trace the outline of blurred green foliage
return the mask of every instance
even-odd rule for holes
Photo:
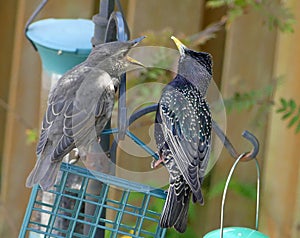
[[[277,84],[277,83],[274,84],[270,84],[260,89],[252,90],[242,93],[237,91],[231,98],[224,99],[224,103],[226,108],[229,113],[233,111],[242,112],[255,108],[257,109],[257,113],[255,117],[255,121],[256,125],[260,126],[265,125],[268,113],[273,106],[277,108],[275,112],[282,115],[281,119],[284,121],[288,121],[287,128],[295,128],[295,133],[300,133],[300,107],[294,99],[290,99],[282,98],[278,101],[274,101],[273,98]],[[275,81],[277,82],[281,80],[280,79]]]
[[[285,7],[281,1],[267,0],[209,0],[206,5],[213,8],[220,7],[227,7],[228,11],[227,15],[229,23],[230,23],[238,17],[248,13],[251,8],[256,11],[260,14],[263,19],[263,23],[268,25],[270,29],[278,28],[282,32],[294,32],[293,26],[295,22],[294,17],[289,8]]]
[[[227,111],[229,113],[236,111],[239,113],[243,113],[246,111],[255,110],[254,120],[250,122],[255,126],[263,126],[267,122],[268,114],[274,105],[275,103],[273,99],[274,92],[277,86],[279,81],[282,79],[280,78],[273,81],[273,83],[267,85],[259,89],[255,89],[243,92],[235,92],[232,97],[224,98],[224,104]]]
[[[256,186],[251,183],[247,183],[239,181],[233,178],[230,182],[229,185],[228,189],[243,197],[250,199],[254,201],[256,200]],[[221,180],[210,189],[207,195],[208,199],[212,199],[221,195],[222,195],[223,191],[225,186],[226,180]]]
[[[244,110],[251,110],[254,106],[266,104],[269,106],[273,106],[273,102],[271,99],[274,89],[274,85],[267,85],[267,86],[257,90],[251,90],[243,93],[239,92],[236,92],[233,96],[229,98],[225,98],[224,101],[225,106],[228,112],[232,112],[234,110],[241,112]]]
[[[36,143],[38,139],[38,131],[35,127],[35,129],[26,129],[25,133],[26,135],[26,143],[29,144]]]
[[[296,105],[298,104],[294,101],[296,100],[290,99],[288,100],[284,98],[281,98],[280,101],[280,106],[277,110],[276,112],[282,114],[282,120],[287,120],[289,121],[287,126],[288,128],[295,127],[295,133],[296,133],[300,132],[300,105]]]

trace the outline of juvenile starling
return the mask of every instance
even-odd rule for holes
[[[134,65],[143,65],[127,55],[130,49],[139,43],[145,37],[141,37],[135,40],[124,42],[111,42],[95,46],[86,60],[82,63],[76,66],[61,77],[58,82],[49,95],[48,104],[43,120],[39,141],[37,147],[37,155],[38,159],[35,166],[26,181],[26,186],[31,187],[36,184],[39,184],[43,190],[48,190],[55,182],[62,159],[67,154],[74,148],[88,147],[93,140],[97,140],[112,114],[115,93],[120,83],[119,78],[121,74]]]
[[[209,107],[205,97],[207,89],[212,77],[212,58],[210,54],[203,52],[196,52],[186,47],[176,37],[171,37],[179,49],[180,55],[177,75],[164,89],[158,105],[155,122],[155,137],[159,156],[159,160],[155,162],[154,167],[161,163],[165,165],[170,175],[170,185],[160,221],[160,225],[164,228],[173,227],[178,231],[182,233],[186,230],[187,224],[187,216],[190,197],[192,196],[194,202],[204,203],[201,188],[210,153],[211,141],[211,115]]]

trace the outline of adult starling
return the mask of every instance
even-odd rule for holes
[[[43,190],[48,190],[55,182],[61,162],[64,156],[76,147],[79,148],[80,155],[84,157],[88,146],[99,137],[110,117],[113,109],[115,93],[120,83],[119,78],[121,74],[126,72],[131,67],[142,64],[127,55],[131,48],[138,44],[145,37],[141,37],[134,40],[125,42],[113,42],[102,44],[95,46],[86,60],[82,63],[76,66],[61,77],[58,82],[49,95],[48,104],[43,120],[39,141],[37,147],[37,155],[38,159],[35,166],[26,181],[26,186],[31,187],[36,184],[39,184]],[[85,148],[85,150],[80,149]]]
[[[182,233],[186,230],[187,224],[187,216],[190,197],[192,196],[194,202],[204,203],[201,187],[208,162],[210,153],[211,141],[211,115],[209,107],[205,97],[207,89],[212,77],[212,58],[210,54],[203,52],[196,52],[186,47],[176,37],[171,37],[179,49],[180,55],[177,75],[164,89],[158,105],[155,122],[155,137],[160,159],[153,165],[155,167],[162,162],[166,167],[170,175],[170,184],[167,195],[160,222],[161,227],[166,228],[174,226],[176,230]]]

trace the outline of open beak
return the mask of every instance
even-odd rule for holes
[[[141,37],[131,40],[132,44],[132,47],[134,47],[140,43],[145,37],[146,39],[146,36],[141,36]]]
[[[146,66],[145,66],[140,62],[134,59],[127,55],[126,56],[127,62],[128,60],[131,64],[139,66],[146,68]],[[132,48],[139,44],[145,37],[146,39],[146,36],[144,36],[131,40],[131,45],[132,43],[131,48]]]
[[[184,55],[185,54],[185,50],[187,47],[175,37],[173,36],[171,36],[171,38],[175,43],[180,53],[180,55]]]
[[[147,67],[140,62],[134,59],[127,55],[126,58],[130,63],[136,65],[146,68]]]

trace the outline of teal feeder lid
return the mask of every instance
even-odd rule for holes
[[[45,19],[32,23],[29,27],[26,33],[28,38],[34,43],[41,57],[43,67],[45,70],[59,74],[63,74],[67,71],[86,59],[92,48],[91,39],[94,33],[94,24],[91,20],[79,19]]]
[[[223,238],[267,238],[269,237],[260,232],[249,228],[241,227],[228,227],[223,229]],[[219,238],[220,236],[220,229],[218,229],[208,233],[203,237],[205,238]]]

